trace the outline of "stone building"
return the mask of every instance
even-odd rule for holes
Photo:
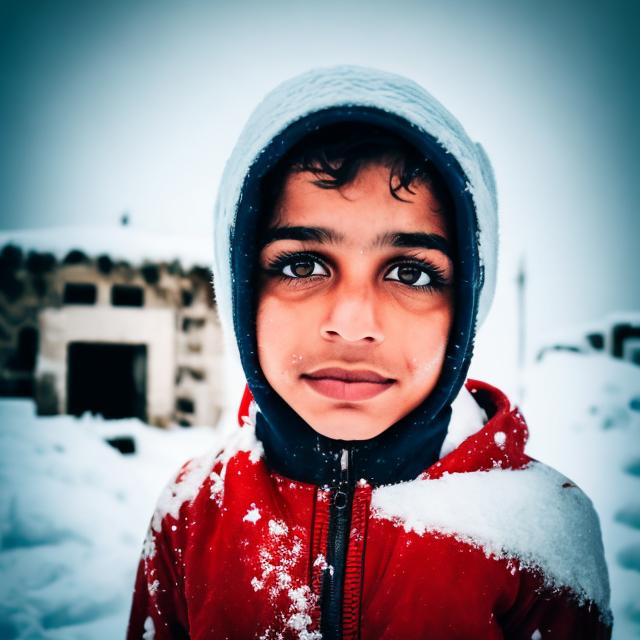
[[[198,260],[194,245],[200,243],[200,254],[205,254],[202,240],[170,238],[137,234],[129,229],[118,229],[83,242],[83,235],[59,237],[57,242],[50,242],[55,234],[27,233],[0,236],[0,289],[0,396],[34,396],[39,415],[66,413],[80,415],[87,411],[109,418],[137,417],[153,425],[215,424],[222,409],[222,340],[207,261]],[[162,245],[183,247],[188,256],[181,259]],[[159,258],[165,252],[167,260]]]
[[[542,360],[547,353],[555,351],[567,351],[577,353],[599,353],[640,366],[640,312],[619,312],[610,314],[600,321],[573,328],[562,335],[555,335],[553,339],[548,341],[537,353],[537,360]]]

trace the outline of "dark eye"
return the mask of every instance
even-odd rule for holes
[[[432,283],[432,279],[425,270],[417,266],[407,264],[405,265],[398,265],[391,269],[385,278],[390,280],[394,280],[410,286],[426,286]]]
[[[309,258],[305,258],[303,259],[298,259],[290,262],[283,267],[282,272],[284,275],[292,278],[304,278],[317,275],[329,275],[326,269],[318,262]]]

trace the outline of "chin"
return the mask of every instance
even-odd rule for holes
[[[326,418],[317,420],[304,418],[314,431],[326,437],[336,440],[368,440],[380,434],[390,427],[392,423],[382,423],[378,420],[359,418],[353,415],[354,410],[344,409],[339,411],[342,416],[336,416],[336,420],[326,420]]]

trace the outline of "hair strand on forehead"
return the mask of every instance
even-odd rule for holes
[[[421,182],[431,190],[439,205],[440,211],[446,218],[451,210],[451,199],[436,167],[413,146],[402,138],[382,128],[364,123],[340,123],[322,128],[306,136],[289,151],[267,175],[263,183],[263,201],[266,211],[272,212],[288,175],[294,172],[311,172],[315,177],[314,184],[323,189],[338,189],[353,182],[361,170],[368,166],[379,164],[389,169],[389,192],[395,199],[406,202],[407,198],[400,195],[404,190],[411,195],[416,195],[411,186]]]

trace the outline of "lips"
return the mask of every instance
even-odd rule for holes
[[[321,369],[301,376],[304,381],[316,392],[326,397],[339,400],[354,401],[370,399],[384,392],[394,384],[395,380],[382,376],[374,371],[366,370],[347,370],[334,367]]]

